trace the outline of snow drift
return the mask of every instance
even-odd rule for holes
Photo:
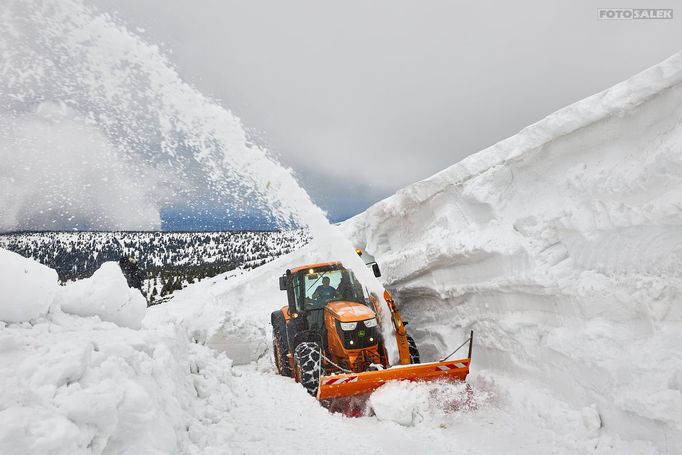
[[[117,264],[107,262],[90,278],[58,287],[56,271],[0,248],[0,275],[4,280],[1,285],[0,327],[0,453],[63,454],[186,453],[211,453],[210,446],[223,447],[227,439],[235,436],[231,419],[225,419],[232,402],[230,387],[232,361],[204,346],[189,342],[187,335],[179,326],[161,323],[152,330],[138,330],[147,305],[139,291],[129,288]]]
[[[472,328],[477,334],[474,369],[514,375],[554,389],[558,395],[579,407],[596,407],[605,430],[626,439],[652,440],[666,454],[682,451],[682,202],[682,52],[616,86],[563,109],[511,137],[427,179],[403,189],[345,224],[346,233],[373,254],[382,266],[387,285],[394,292],[426,358],[450,350]]]
[[[225,413],[230,394],[223,384],[229,383],[230,363],[224,356],[217,357],[204,346],[187,344],[185,335],[171,325],[153,331],[141,331],[122,328],[108,322],[66,314],[56,310],[31,325],[10,325],[0,330],[0,356],[3,366],[0,376],[0,453],[64,454],[181,453],[202,453],[196,444],[207,438],[207,428],[213,426],[227,438],[231,429],[212,420],[214,416]],[[209,396],[206,390],[212,390],[213,396]]]
[[[147,307],[146,300],[138,290],[128,287],[126,279],[117,263],[113,262],[107,262],[102,265],[90,278],[67,284],[57,295],[56,302],[64,312],[85,316],[99,316],[102,320],[113,322],[123,327],[129,327],[133,329],[139,329]]]
[[[58,289],[58,277],[56,271],[29,259],[24,258],[18,254],[0,248],[0,321],[13,322],[21,322],[36,318],[47,312]]]

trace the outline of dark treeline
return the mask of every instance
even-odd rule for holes
[[[308,234],[304,230],[280,232],[207,232],[203,233],[173,232],[27,232],[0,235],[0,247],[34,259],[56,270],[62,282],[89,277],[106,261],[117,261],[123,257],[134,257],[145,278],[143,291],[150,303],[157,303],[174,291],[180,289],[188,284],[238,268],[248,270],[266,263],[282,254],[286,254],[308,242]]]

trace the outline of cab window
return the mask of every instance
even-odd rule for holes
[[[304,311],[303,304],[303,289],[301,280],[301,276],[295,276],[293,280],[293,290],[295,307],[298,312]]]
[[[305,310],[309,310],[322,309],[329,301],[354,301],[360,303],[366,304],[362,287],[350,270],[332,270],[323,272],[309,273],[304,275],[305,293]]]

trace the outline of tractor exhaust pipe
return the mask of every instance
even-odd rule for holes
[[[468,354],[467,358],[471,359],[472,355],[472,351],[473,339],[474,333],[472,329],[470,333],[469,344]]]

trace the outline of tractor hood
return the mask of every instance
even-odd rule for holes
[[[351,301],[335,301],[327,304],[325,310],[330,312],[336,320],[343,322],[363,321],[375,317],[375,313],[370,308],[363,304]]]

